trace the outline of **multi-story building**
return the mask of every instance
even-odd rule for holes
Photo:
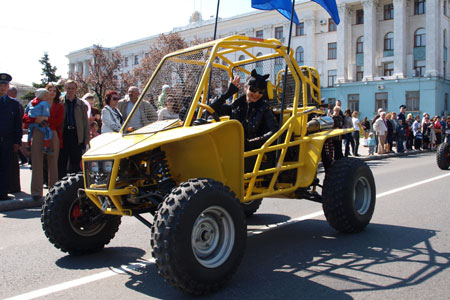
[[[408,112],[415,114],[427,112],[433,115],[447,115],[449,111],[450,78],[447,48],[450,26],[449,9],[449,0],[337,0],[341,22],[337,26],[323,8],[311,1],[297,0],[295,8],[301,25],[294,25],[291,45],[298,63],[317,68],[321,77],[322,95],[326,102],[333,104],[336,99],[341,99],[344,107],[360,111],[362,116],[372,117],[380,106],[387,111],[398,111],[400,104],[406,104]],[[262,38],[277,38],[286,44],[289,32],[289,21],[275,11],[256,11],[220,20],[218,24],[218,37],[238,34]],[[107,50],[120,52],[124,58],[124,71],[131,71],[145,55],[150,55],[149,50],[151,44],[156,40],[157,36],[152,36],[122,44]],[[188,41],[198,38],[212,38],[214,27],[214,19],[203,20],[198,13],[193,13],[189,25],[171,30]],[[70,72],[87,72],[91,47],[68,53]]]

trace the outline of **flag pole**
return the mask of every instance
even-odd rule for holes
[[[213,40],[217,39],[216,38],[217,30],[218,17],[219,13],[220,0],[217,1],[216,15],[214,29]],[[208,106],[210,103],[210,98],[209,100],[211,85],[211,78],[212,70],[210,70],[209,73],[209,83],[208,88],[207,99],[206,101]]]
[[[215,22],[214,32],[213,39],[214,41],[216,38],[217,28],[218,18],[219,10],[220,0],[218,0],[217,3],[216,15]]]
[[[280,113],[279,128],[281,128],[283,124],[283,118],[285,102],[286,94],[286,89],[288,70],[288,64],[286,64],[285,68],[283,84],[283,91],[282,95]],[[292,33],[293,21],[295,10],[295,0],[292,0],[292,6],[290,22],[289,33],[288,41],[287,52],[289,58]],[[276,153],[276,161],[278,165],[278,162],[280,153],[279,149]],[[277,140],[277,144],[280,144],[281,140],[281,136],[279,136]]]

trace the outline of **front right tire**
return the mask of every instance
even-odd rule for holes
[[[71,174],[55,184],[50,190],[44,201],[41,212],[41,223],[45,234],[50,242],[57,248],[72,255],[79,255],[91,253],[103,249],[105,245],[109,243],[117,231],[121,222],[121,216],[105,215],[85,196],[78,197],[78,189],[84,187],[83,174]]]

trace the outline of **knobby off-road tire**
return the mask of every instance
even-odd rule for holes
[[[245,203],[241,203],[244,213],[246,217],[251,217],[259,208],[262,202],[262,200],[256,200],[248,202]]]
[[[57,248],[72,255],[80,255],[95,252],[102,249],[114,236],[118,229],[121,222],[121,216],[104,215],[86,196],[82,197],[78,197],[77,193],[78,189],[84,187],[82,174],[71,174],[55,184],[45,198],[41,212],[41,223],[45,234],[51,243]]]
[[[436,156],[436,161],[439,168],[443,170],[447,170],[449,168],[450,164],[450,144],[443,142],[445,143],[442,143],[438,146]]]
[[[219,182],[209,179],[192,179],[181,184],[168,195],[155,215],[151,236],[152,253],[159,273],[168,283],[187,293],[195,295],[202,295],[216,291],[231,279],[242,259],[246,242],[246,223],[243,211],[238,200],[230,189]]]
[[[376,191],[374,177],[369,167],[361,160],[353,158],[343,158],[333,162],[326,173],[323,188],[323,207],[324,213],[329,224],[339,232],[348,233],[353,233],[361,231],[368,225],[372,217],[375,208],[376,196]]]

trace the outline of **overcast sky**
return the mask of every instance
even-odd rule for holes
[[[2,15],[0,25],[0,34],[2,38],[0,56],[0,73],[6,72],[13,76],[13,81],[29,85],[33,82],[40,82],[42,65],[38,62],[45,52],[48,52],[51,64],[57,67],[57,74],[66,77],[68,69],[68,60],[65,56],[70,52],[97,44],[107,47],[116,46],[122,43],[170,31],[175,27],[183,26],[188,24],[189,18],[194,10],[201,11],[204,20],[216,15],[217,0],[127,0],[123,1],[113,0],[79,0],[75,1],[59,0],[4,0],[2,4]],[[221,0],[220,5],[219,17],[224,18],[252,11],[251,0]]]

